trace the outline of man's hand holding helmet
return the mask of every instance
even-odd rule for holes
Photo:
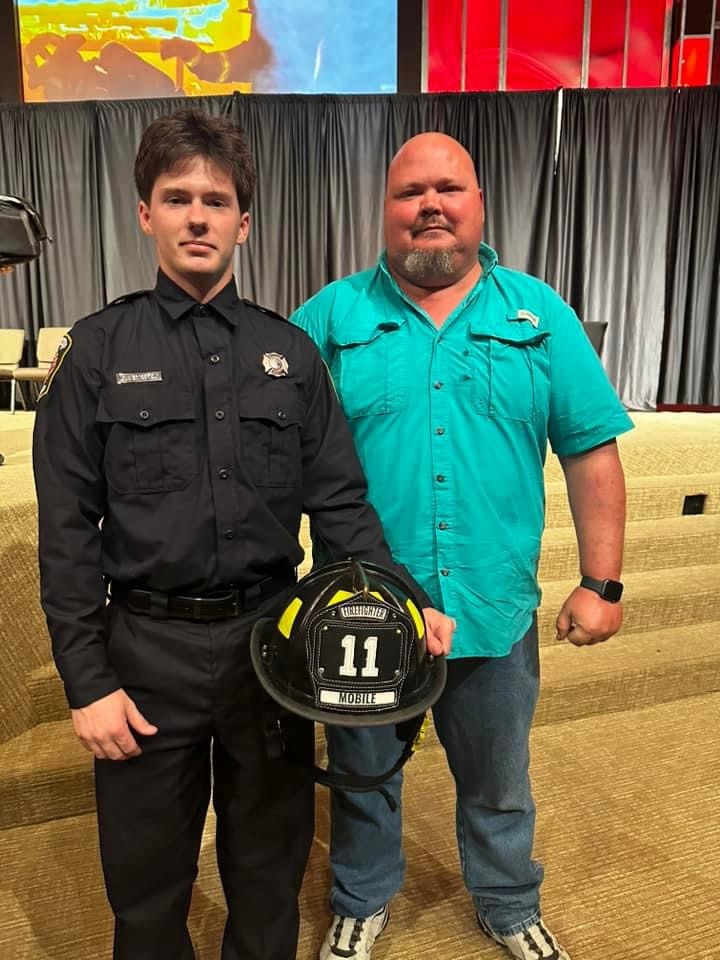
[[[426,643],[428,652],[435,656],[449,654],[451,648],[453,634],[456,628],[456,622],[454,618],[450,617],[431,607],[424,607],[422,611],[426,626]]]

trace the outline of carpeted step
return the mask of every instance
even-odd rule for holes
[[[697,494],[705,494],[704,514],[720,514],[720,472],[701,473],[661,476],[638,476],[626,475],[627,501],[627,522],[656,518],[681,516],[685,497]],[[546,524],[548,528],[573,525],[568,503],[566,486],[563,480],[553,479],[554,472],[546,471]],[[694,464],[689,463],[684,466],[686,470]]]
[[[35,669],[28,675],[27,683],[38,724],[68,719],[69,709],[65,696],[62,682],[53,663],[49,663]]]
[[[681,440],[675,441],[666,430],[656,438],[656,443],[644,441],[639,436],[636,442],[623,442],[622,437],[619,446],[625,474],[640,477],[682,475],[690,469],[695,473],[720,473],[720,420],[719,425],[712,437],[708,434],[704,443],[685,443]],[[556,457],[548,457],[547,469],[551,479],[559,479],[562,475],[562,469]]]
[[[596,714],[638,709],[687,697],[720,692],[720,621],[692,626],[682,626],[644,633],[623,633],[602,644],[579,648],[567,643],[556,643],[541,649],[541,694],[535,724],[546,724],[578,719]]]
[[[76,738],[69,720],[50,723],[43,723],[0,745],[0,830],[88,812],[94,809],[93,766],[91,755],[82,747]]]
[[[680,567],[695,564],[699,560],[708,563],[720,563],[720,513],[708,515],[693,515],[631,522],[626,527],[624,562],[623,571],[628,574],[638,571]],[[578,554],[574,527],[558,527],[544,531],[539,574],[541,582],[575,577],[578,572]]]
[[[647,632],[677,626],[689,626],[717,621],[720,614],[720,563],[631,573],[623,577],[625,583],[623,633]],[[538,618],[541,644],[555,644],[555,619],[564,601],[578,583],[577,578],[543,583],[543,599]]]

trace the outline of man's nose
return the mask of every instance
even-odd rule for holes
[[[188,208],[188,221],[191,228],[203,228],[207,226],[207,219],[204,206],[200,200],[193,200]]]
[[[436,190],[432,189],[433,190],[426,190],[421,197],[421,211],[426,215],[437,212],[441,209],[440,200],[440,195]]]

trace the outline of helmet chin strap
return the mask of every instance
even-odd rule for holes
[[[314,764],[308,767],[315,781],[333,790],[364,793],[377,791],[384,797],[391,811],[395,812],[397,804],[392,795],[382,785],[398,772],[412,756],[424,737],[424,730],[427,724],[426,713],[422,714],[396,725],[396,736],[404,745],[399,757],[390,769],[379,775],[371,776],[352,773],[340,774]],[[266,742],[269,755],[276,757],[282,752],[292,762],[299,762],[283,734],[282,720],[284,712],[273,706],[269,702],[265,725]]]

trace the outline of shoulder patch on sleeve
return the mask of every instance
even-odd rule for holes
[[[246,305],[255,309],[264,314],[271,316],[284,322],[287,322],[287,318],[271,309],[260,305],[244,297],[241,301]]]
[[[44,397],[48,393],[57,372],[62,364],[65,357],[72,347],[72,338],[69,332],[62,337],[56,353],[50,365],[45,379],[38,395],[38,401]]]

